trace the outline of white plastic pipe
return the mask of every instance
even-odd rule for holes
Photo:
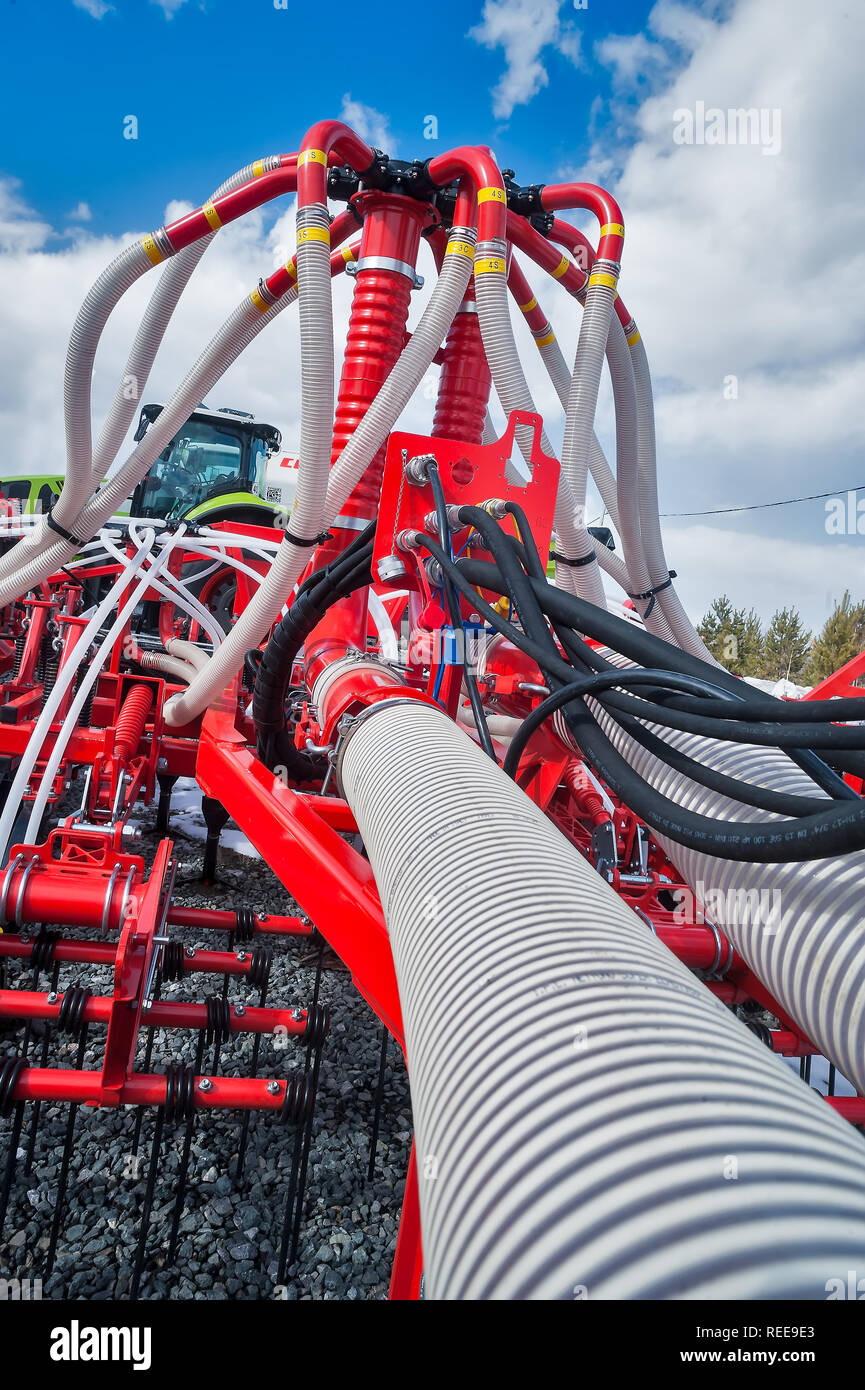
[[[153,531],[146,534],[124,572],[120,574],[81,632],[71,655],[60,672],[35,725],[26,750],[16,771],[0,817],[0,858],[5,853],[22,798],[42,749],[42,745],[60,704],[94,638],[99,631],[104,620],[143,567],[154,540]]]
[[[159,556],[141,579],[123,606],[87,668],[76,692],[48,758],[31,813],[26,834],[27,843],[33,843],[36,839],[55,776],[72,733],[77,725],[78,717],[96,681],[116,642],[121,636],[131,615],[142,596],[153,583],[155,576],[167,563],[174,546],[179,543],[183,532],[179,529],[175,536],[171,537]],[[35,758],[41,749],[41,739],[37,741],[39,725],[51,706],[55,691],[60,690],[52,712],[52,717],[80,662],[73,657],[66,664],[60,674],[34,732]],[[84,637],[88,630],[84,628],[75,650],[85,652]],[[0,824],[0,841],[5,849],[2,824]],[[10,799],[16,789],[13,782]],[[68,679],[63,680],[70,666]],[[46,727],[50,727],[50,718]]]
[[[553,825],[444,713],[413,701],[385,703],[355,726],[341,759],[341,786],[353,810],[375,874],[391,941],[405,1027],[418,1167],[426,1295],[435,1299],[825,1299],[827,1280],[865,1262],[865,1150],[858,1135],[749,1032],[647,929]]]

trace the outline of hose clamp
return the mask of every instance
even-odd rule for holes
[[[400,274],[411,280],[413,289],[421,288],[424,283],[424,277],[417,274],[415,268],[408,263],[394,258],[383,256],[365,256],[354,262],[348,262],[345,267],[345,273],[352,277],[365,270],[385,270]]]
[[[401,705],[417,706],[420,702],[417,697],[395,696],[386,698],[366,707],[357,713],[343,715],[337,726],[337,737],[335,746],[329,756],[334,772],[336,782],[340,795],[344,796],[341,772],[346,747],[360,726],[369,720],[372,715],[385,708],[391,708]]]

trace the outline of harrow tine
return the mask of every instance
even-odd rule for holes
[[[272,961],[272,953],[262,948],[258,948],[254,951],[249,977],[255,976],[255,982],[260,983],[259,1006],[263,1009],[266,1005]],[[242,1179],[248,1140],[251,1112],[247,1110],[243,1116],[235,1176],[235,1181],[238,1185]],[[253,1042],[249,1075],[253,1077],[257,1075],[261,1041],[261,1034],[255,1034]]]
[[[143,1108],[139,1107],[136,1114],[133,1133],[132,1150],[133,1158],[138,1154],[143,1118]],[[149,1073],[151,1069],[151,1063],[155,1034],[155,1030],[151,1028],[148,1033],[145,1049],[143,1067],[144,1072]],[[161,970],[157,975],[154,990],[154,1000],[158,1000],[160,996],[163,978]]]
[[[46,1277],[50,1276],[53,1269],[65,1202],[78,1106],[76,1102],[70,1102],[64,1145],[55,1201],[55,1207],[46,1259]],[[80,1071],[83,1067],[89,1027],[84,1023],[80,1033],[75,1063],[75,1068]]]
[[[374,1105],[373,1123],[370,1140],[370,1148],[367,1175],[367,1180],[371,1182],[374,1176],[382,1106],[389,1034],[386,1025],[382,1024],[382,1036],[380,1057]]]
[[[324,1043],[323,1035],[315,1050],[315,1059],[312,1071],[311,1084],[311,1097],[308,1116],[304,1128],[299,1171],[297,1179],[297,1190],[289,1260],[289,1265],[297,1259],[306,1184],[320,1066]]]
[[[169,1240],[168,1263],[174,1263],[179,1235],[179,1226],[184,1208],[189,1164],[195,1117],[195,1109],[193,1105],[186,1120],[172,1221]],[[205,1041],[205,1032],[200,1030],[192,1076],[199,1075],[202,1067]]]
[[[18,1148],[25,1106],[24,1101],[14,1102],[14,1090],[21,1072],[25,1066],[25,1057],[16,1053],[0,1064],[0,1117],[4,1118],[13,1115],[10,1137],[10,1142],[0,1195],[0,1235],[2,1235],[16,1166]]]
[[[829,1063],[828,1074],[827,1094],[831,1097],[835,1095],[836,1075],[836,1069],[834,1064]]]
[[[56,993],[59,980],[59,964],[54,959],[54,949],[60,933],[46,932],[43,927],[34,942],[33,953],[33,990],[37,989],[40,975],[43,969],[47,971],[53,962],[53,969],[51,979],[51,991]],[[41,1115],[41,1102],[36,1100],[31,1107],[27,1147],[23,1168],[25,1175],[31,1171],[35,1152],[35,1146]],[[51,1026],[46,1021],[42,1045],[40,1065],[43,1069],[47,1066],[51,1036]]]
[[[157,1106],[144,1199],[142,1207],[138,1239],[129,1294],[129,1298],[135,1302],[138,1297],[151,1218],[159,1156],[161,1147],[165,1116],[165,1104]]]

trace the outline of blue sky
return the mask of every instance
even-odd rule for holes
[[[647,0],[590,0],[585,11],[563,4],[559,30],[579,44],[578,65],[551,43],[542,56],[550,82],[504,120],[494,118],[489,94],[503,72],[503,53],[467,35],[482,20],[481,5],[445,1],[417,10],[406,4],[381,3],[369,8],[370,22],[357,20],[364,7],[338,0],[314,10],[323,20],[310,25],[307,7],[274,8],[273,0],[184,0],[169,19],[156,0],[116,0],[109,10],[99,1],[47,0],[47,4],[5,4],[1,35],[8,52],[38,55],[38,61],[6,64],[0,91],[3,173],[19,178],[28,201],[54,224],[83,199],[92,210],[92,231],[114,231],[150,219],[167,191],[203,197],[231,170],[259,154],[296,149],[308,122],[340,112],[345,95],[386,113],[400,156],[427,158],[438,150],[485,137],[503,162],[528,181],[555,179],[560,168],[585,159],[592,129],[602,128],[610,114],[597,107],[612,91],[612,72],[594,56],[594,45],[607,34],[640,31],[651,7]],[[423,139],[423,117],[438,115],[439,142]],[[123,140],[123,117],[138,117],[139,140]]]
[[[0,44],[11,54],[0,85],[0,466],[3,472],[63,470],[62,386],[65,345],[77,309],[96,275],[126,242],[203,199],[235,168],[263,154],[295,150],[310,122],[341,114],[369,140],[402,157],[427,157],[464,142],[487,143],[524,182],[587,178],[610,186],[623,206],[627,231],[620,289],[643,334],[655,383],[661,511],[675,513],[768,501],[865,483],[865,256],[865,163],[861,155],[865,5],[856,0],[586,0],[466,0],[423,7],[383,3],[368,12],[336,0],[313,11],[277,8],[272,0],[7,0],[0,10]],[[820,626],[845,587],[865,597],[865,515],[859,533],[829,535],[824,502],[763,511],[670,519],[664,529],[683,601],[698,616],[720,591],[765,613],[795,600],[811,626]],[[226,314],[293,243],[292,207],[289,199],[220,233],[180,303],[147,386],[148,400],[166,400]],[[290,453],[298,434],[297,321],[287,314],[233,365],[213,402],[250,408],[282,429]],[[756,108],[778,120],[778,144],[676,142],[677,113],[709,106]],[[98,429],[149,291],[149,281],[127,294],[109,321],[94,372],[94,419]],[[581,317],[563,291],[535,273],[528,276],[571,361]],[[554,442],[561,440],[562,415],[521,322],[514,326],[532,391]],[[615,453],[611,392],[603,383],[595,427],[609,456]],[[429,428],[434,389],[411,403],[403,423],[422,432]],[[344,337],[350,286],[334,289],[336,343]],[[423,139],[424,119],[438,119],[438,140]],[[137,117],[138,139],[122,138],[127,116]],[[413,297],[412,326],[430,288]]]

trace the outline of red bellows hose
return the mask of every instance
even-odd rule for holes
[[[463,440],[473,444],[481,444],[491,385],[491,373],[483,346],[476,307],[475,287],[472,280],[468,285],[464,299],[451,325],[441,356],[441,372],[432,432],[437,437]],[[444,247],[436,244],[437,261]]]
[[[143,735],[147,717],[153,704],[153,691],[150,685],[139,684],[132,688],[124,701],[117,719],[115,738],[115,752],[118,757],[127,760],[133,756]]]
[[[353,298],[336,410],[332,458],[335,462],[369,408],[402,351],[421,233],[435,215],[427,205],[385,193],[365,192],[354,196],[352,203],[364,220],[355,290]],[[380,490],[386,448],[381,447],[344,507],[345,514],[368,520],[374,517]]]

